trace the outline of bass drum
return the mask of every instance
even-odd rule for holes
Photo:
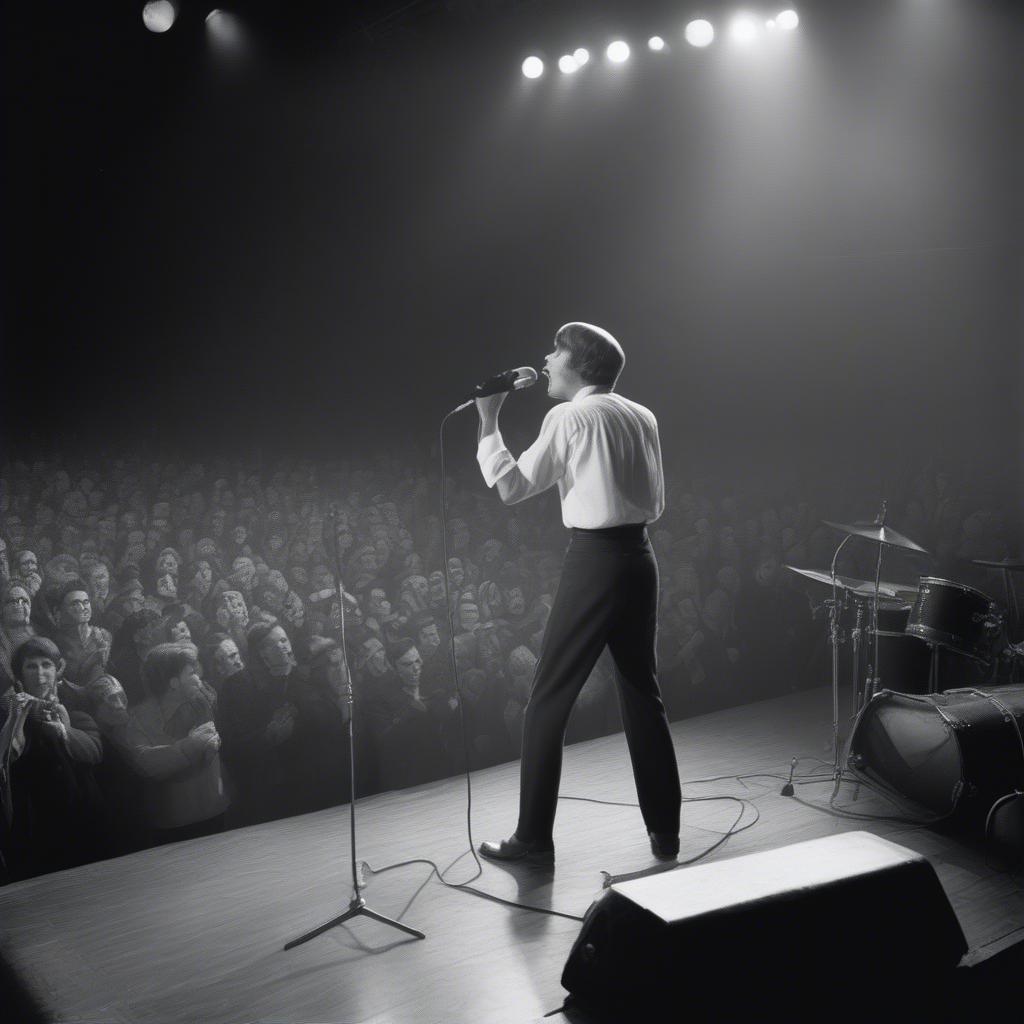
[[[1004,796],[1024,787],[1024,686],[986,689],[969,688],[922,696],[881,691],[868,703],[857,718],[850,740],[849,767],[856,773],[903,796],[936,815],[953,819],[982,831],[990,809]]]

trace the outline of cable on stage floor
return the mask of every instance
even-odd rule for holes
[[[466,823],[469,848],[443,870],[430,858],[415,858],[374,869],[366,860],[359,862],[364,871],[374,875],[416,864],[427,864],[443,885],[505,906],[581,922],[583,917],[499,897],[470,885],[483,875],[483,866],[478,855],[472,832],[472,788],[469,751],[462,697],[454,648],[454,624],[448,571],[447,514],[444,430],[452,413],[448,413],[442,420],[439,433],[441,534],[445,570],[443,574],[450,636],[449,655],[460,715],[461,736],[464,756],[467,799]],[[733,801],[740,805],[739,813],[729,828],[704,850],[665,869],[669,871],[694,864],[710,855],[730,838],[754,826],[760,819],[760,812],[751,799],[730,795],[700,797],[684,797],[682,803]],[[746,788],[746,779],[761,778],[787,778],[774,773],[750,772],[682,782],[683,786],[735,780]],[[445,876],[468,853],[473,856],[477,871],[466,881],[459,883],[449,881]],[[639,807],[634,803],[623,803],[586,797],[561,796],[561,800],[574,800],[616,806]],[[799,785],[822,781],[833,776],[793,776],[792,771],[789,777]],[[753,820],[740,826],[748,805],[754,813]],[[821,758],[794,758],[792,769],[801,761],[811,760],[826,764]],[[605,887],[613,883],[614,876],[602,871]],[[837,808],[832,813],[841,814]],[[807,806],[815,806],[799,800]]]

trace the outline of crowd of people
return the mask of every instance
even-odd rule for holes
[[[5,882],[166,842],[330,806],[349,799],[349,722],[353,722],[358,795],[414,785],[518,757],[522,721],[567,538],[550,495],[508,508],[473,475],[448,481],[447,562],[436,483],[420,458],[385,455],[364,463],[293,461],[266,468],[227,461],[153,463],[131,458],[11,462],[0,474],[0,849]],[[822,591],[784,569],[786,564],[827,568],[837,539],[796,483],[761,485],[747,479],[720,486],[669,472],[668,511],[649,528],[660,566],[659,674],[669,718],[678,718],[827,682]],[[940,564],[1008,553],[1007,522],[997,514],[966,505],[943,473],[921,472],[907,482],[892,521],[935,551]],[[569,743],[620,729],[612,659],[604,652],[569,721]],[[838,486],[814,499],[834,517],[869,514]],[[850,551],[847,575],[873,575],[874,547]]]

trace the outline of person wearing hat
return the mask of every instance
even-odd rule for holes
[[[606,645],[616,663],[622,715],[643,817],[655,857],[672,860],[678,855],[681,794],[675,753],[657,678],[655,644],[657,626],[658,566],[646,527],[664,512],[665,492],[657,422],[650,410],[613,392],[625,360],[621,346],[605,329],[576,321],[559,328],[544,367],[549,396],[561,402],[547,413],[536,441],[516,460],[505,446],[497,422],[505,394],[476,399],[480,422],[477,457],[486,485],[496,488],[504,504],[517,504],[554,486],[558,488],[564,525],[572,532],[524,719],[518,826],[508,839],[481,844],[480,852],[491,859],[554,863],[553,833],[565,732],[572,707]]]

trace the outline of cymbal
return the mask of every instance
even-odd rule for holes
[[[1010,571],[1024,571],[1024,561],[1011,559],[994,560],[978,559],[972,559],[972,564]]]
[[[880,581],[878,591],[879,597],[913,603],[917,596],[918,588],[914,586],[886,581]],[[836,583],[838,587],[863,597],[872,597],[875,592],[875,582],[836,574]],[[831,573],[785,565],[785,568],[812,580],[828,585],[832,583]]]
[[[859,536],[888,545],[925,554],[931,554],[927,550],[890,527],[877,524],[860,522],[849,524],[845,524],[828,521],[823,521],[824,524],[847,534]]]

